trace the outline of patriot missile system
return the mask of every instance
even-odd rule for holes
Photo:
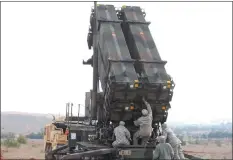
[[[145,13],[140,7],[130,6],[123,6],[117,10],[113,5],[97,5],[95,1],[95,6],[91,11],[89,32],[87,38],[88,48],[93,50],[93,56],[83,64],[91,65],[93,69],[93,87],[91,91],[86,92],[85,109],[85,116],[82,121],[75,124],[69,122],[67,126],[68,130],[68,144],[50,152],[49,157],[53,157],[56,155],[61,155],[63,159],[111,159],[115,160],[132,159],[152,159],[152,152],[155,148],[156,140],[157,136],[161,134],[160,127],[162,123],[166,122],[175,84],[172,79],[167,73],[165,67],[166,62],[161,58],[148,27],[150,23],[145,20]],[[152,124],[153,130],[151,136],[146,145],[131,145],[118,146],[118,148],[113,148],[111,144],[115,139],[113,131],[120,121],[125,121],[125,127],[127,127],[132,136],[138,129],[133,122],[141,116],[142,109],[146,108],[142,100],[143,96],[151,104],[153,115],[153,120]],[[97,87],[101,85],[102,91]]]
[[[125,121],[128,128],[132,128],[131,132],[133,133],[136,129],[133,124],[133,121],[141,115],[141,110],[145,107],[142,101],[142,97],[145,97],[152,107],[153,113],[153,125],[155,134],[157,134],[159,124],[166,122],[175,84],[170,76],[166,72],[165,67],[166,61],[163,61],[160,56],[149,29],[147,25],[151,24],[145,20],[145,14],[140,7],[124,6],[118,10],[112,5],[98,5],[96,9],[96,23],[95,20],[95,12],[93,8],[91,16],[89,32],[87,41],[89,49],[93,48],[94,54],[89,61],[92,66],[95,73],[94,74],[93,81],[98,85],[99,79],[103,92],[97,92],[96,87],[88,94],[92,96],[87,97],[86,104],[89,108],[91,114],[87,115],[93,120],[98,120],[99,124],[104,124],[108,126],[111,121],[115,125],[121,120]]]

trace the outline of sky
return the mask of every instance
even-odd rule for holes
[[[92,87],[92,70],[91,66],[82,65],[82,61],[88,59],[92,54],[92,50],[89,50],[87,44],[87,36],[92,2],[82,2],[64,3],[48,2],[44,3],[40,2],[14,3],[2,3],[1,8],[1,100],[1,111],[16,111],[34,113],[44,113],[65,114],[65,106],[67,102],[74,102],[76,113],[78,104],[84,104],[85,98],[85,92],[88,92]],[[231,3],[203,2],[149,2],[145,3],[135,2],[107,2],[103,4],[112,4],[118,7],[123,5],[140,6],[146,11],[146,20],[151,22],[149,27],[162,59],[168,61],[166,65],[166,70],[173,78],[176,84],[169,114],[168,121],[173,122],[188,122],[201,123],[219,120],[220,119],[232,119],[232,7]],[[82,116],[84,113],[84,107],[81,107]]]

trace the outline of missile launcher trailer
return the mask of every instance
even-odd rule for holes
[[[82,120],[78,118],[78,122],[70,123],[68,110],[68,144],[54,150],[47,156],[58,159],[96,159],[115,160],[152,159],[152,151],[155,149],[156,139],[160,132],[160,124],[166,122],[175,85],[171,77],[166,73],[165,66],[166,62],[161,59],[148,27],[149,23],[145,19],[145,13],[138,7],[124,6],[117,11],[113,5],[97,5],[96,1],[90,17],[90,25],[87,40],[89,49],[93,48],[93,56],[82,64],[90,64],[93,68],[93,88],[90,92],[86,92],[85,109],[85,116]],[[145,146],[137,145],[120,146],[117,148],[112,148],[112,143],[114,139],[113,131],[121,119],[127,123],[125,125],[129,130],[132,136],[138,128],[132,122],[141,116],[141,111],[145,106],[142,101],[143,96],[151,105],[153,113],[153,120],[152,124],[153,130],[152,135]],[[98,85],[99,81],[103,92],[98,91]]]

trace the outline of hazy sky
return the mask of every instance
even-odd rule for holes
[[[65,3],[54,3],[56,2],[38,3],[2,3],[2,26],[1,31],[2,35],[1,62],[1,111],[13,111],[47,113],[58,113],[65,114],[65,102],[72,102],[77,105],[79,103],[84,104],[85,93],[91,89],[92,85],[92,67],[82,65],[82,59],[88,59],[92,54],[92,50],[88,50],[87,43],[87,36],[89,24],[90,13],[93,3],[87,2]],[[207,122],[211,120],[222,119],[231,119],[232,115],[232,10],[231,3],[203,3],[179,2],[174,3],[164,2],[137,3],[129,2],[114,2],[113,4],[117,6],[128,5],[138,5],[145,9],[147,14],[146,19],[151,22],[150,29],[162,59],[169,61],[166,65],[167,72],[173,77],[176,84],[174,92],[173,101],[171,102],[172,108],[169,113],[168,121]]]

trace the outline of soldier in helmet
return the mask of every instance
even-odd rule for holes
[[[150,104],[144,99],[144,97],[143,96],[143,101],[145,104],[147,108],[148,109],[143,109],[142,112],[142,116],[138,119],[135,121],[134,120],[134,124],[137,126],[140,126],[140,129],[134,134],[133,139],[133,144],[136,145],[138,144],[138,138],[142,138],[142,145],[145,145],[149,138],[150,138],[152,130],[152,121],[153,117],[152,116],[152,112]]]
[[[165,142],[166,140],[165,141],[165,136],[162,136],[158,137],[159,144],[158,144],[153,152],[153,160],[157,159],[160,160],[169,160],[173,159],[174,155],[174,153],[173,149],[170,144]]]
[[[112,145],[114,148],[118,146],[119,145],[130,145],[130,142],[131,138],[130,133],[126,127],[124,126],[125,124],[125,122],[121,121],[119,122],[119,126],[114,129],[114,134],[116,138],[116,139],[112,144]]]
[[[165,124],[162,124],[162,135],[165,136],[166,141],[171,145],[174,151],[174,159],[185,159],[182,149],[181,145],[181,141],[179,139],[174,133],[171,129],[172,128],[168,128],[167,124],[163,123]]]

